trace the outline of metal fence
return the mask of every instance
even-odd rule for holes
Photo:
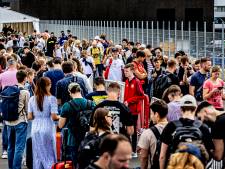
[[[190,22],[186,23],[182,22],[176,22],[142,21],[93,21],[71,20],[42,20],[40,23],[40,30],[43,31],[47,29],[54,32],[58,37],[61,31],[71,30],[72,34],[78,36],[79,39],[93,39],[97,35],[104,33],[107,35],[107,39],[111,39],[116,44],[121,43],[122,39],[126,38],[131,41],[138,42],[146,44],[150,44],[154,47],[162,47],[164,54],[169,56],[173,56],[176,51],[181,50],[185,51],[188,55],[197,58],[204,56],[207,56],[213,58],[213,63],[222,66],[224,69],[224,23],[222,29],[215,31],[215,25],[214,21],[210,26],[207,22],[201,23],[196,22],[194,23]],[[207,28],[208,26],[213,27],[212,31],[208,33]]]

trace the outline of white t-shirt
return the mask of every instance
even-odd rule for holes
[[[93,71],[90,65],[90,64],[85,65],[85,61],[84,63],[83,58],[81,58],[80,61],[82,65],[84,73],[84,74],[88,75],[86,74],[93,74]],[[87,62],[92,63],[92,65],[94,65],[94,61],[92,57],[90,56],[89,55],[86,59]]]
[[[63,53],[61,52],[63,51],[62,48],[58,48],[60,49],[56,49],[55,52],[55,57],[62,58]]]
[[[122,60],[120,59],[113,59],[111,66],[110,66],[108,78],[110,80],[118,81],[122,81],[122,69],[124,68],[124,64]],[[109,63],[110,59],[107,59],[106,64],[106,66],[109,66]]]

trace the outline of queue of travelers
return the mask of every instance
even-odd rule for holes
[[[221,161],[221,168],[225,167],[225,135],[223,131],[225,127],[225,117],[223,100],[225,100],[224,83],[221,76],[221,67],[212,64],[211,58],[205,57],[197,59],[190,57],[183,51],[178,51],[172,56],[163,55],[162,48],[130,41],[125,38],[118,44],[107,38],[106,34],[97,35],[93,39],[87,40],[74,36],[69,29],[66,35],[63,30],[58,38],[54,34],[47,31],[40,33],[34,30],[32,34],[3,32],[0,33],[0,74],[1,102],[0,107],[3,126],[2,135],[2,159],[8,159],[8,169],[21,169],[23,165],[35,169],[50,169],[54,166],[62,165],[66,168],[86,169],[119,169],[130,168],[129,162],[137,157],[141,169],[184,169],[188,168],[203,169],[209,166],[211,160]],[[27,152],[32,152],[32,157]],[[32,142],[28,143],[29,138]]]

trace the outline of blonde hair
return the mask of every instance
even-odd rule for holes
[[[198,158],[193,155],[186,152],[182,153],[178,152],[179,153],[172,154],[170,158],[169,164],[167,168],[168,169],[204,169],[204,165],[202,163]]]
[[[188,149],[188,147],[186,144],[182,143],[178,146],[178,151],[170,156],[169,165],[168,163],[167,169],[203,169],[205,168],[203,163],[202,162],[197,156],[193,155],[188,152],[186,152],[184,151]],[[205,148],[202,144],[195,143],[196,148],[199,148],[201,155],[204,159],[206,162],[209,158],[209,156]]]

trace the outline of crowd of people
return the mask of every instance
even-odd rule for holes
[[[133,158],[139,158],[141,169],[177,169],[184,169],[189,168],[204,169],[211,159],[224,160],[224,145],[225,136],[222,131],[225,126],[225,117],[223,100],[225,99],[224,82],[221,78],[221,70],[219,66],[213,66],[210,58],[193,59],[183,51],[178,51],[172,56],[166,56],[160,47],[154,48],[150,45],[123,39],[120,44],[115,44],[112,40],[108,40],[105,34],[98,35],[89,40],[81,40],[72,34],[71,30],[61,31],[61,36],[57,38],[53,32],[49,33],[47,29],[43,34],[35,31],[28,37],[21,32],[14,34],[4,30],[0,35],[0,59],[1,115],[4,124],[2,134],[2,159],[8,159],[8,169],[21,169],[22,163],[26,165],[28,156],[25,150],[31,148],[27,146],[27,141],[30,137],[32,141],[32,159],[32,169],[49,169],[60,160],[65,159],[72,162],[71,168],[87,169],[116,169],[129,168],[129,161]],[[58,142],[56,133],[60,133],[60,141],[64,140],[64,128],[68,129],[66,143]],[[65,143],[66,147],[60,146]]]

